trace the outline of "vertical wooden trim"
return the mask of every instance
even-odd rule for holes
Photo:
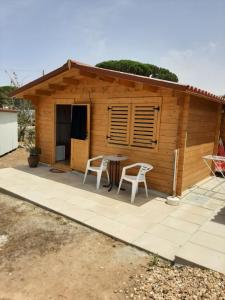
[[[132,135],[131,133],[133,129],[133,116],[132,118],[133,114],[134,106],[130,103],[129,102],[128,111],[128,126],[127,124],[128,135],[127,139],[128,141],[128,145],[130,145],[132,140]]]
[[[183,190],[183,179],[184,167],[185,153],[187,137],[187,131],[189,114],[190,102],[190,97],[191,96],[187,95],[183,98],[179,99],[179,103],[180,109],[178,125],[178,131],[177,135],[178,135],[177,141],[178,157],[177,176],[177,180],[176,195],[181,195]]]
[[[54,108],[53,106],[53,147],[52,156],[51,161],[52,159],[51,164],[57,163],[56,162],[56,108],[57,104],[53,104]]]
[[[91,140],[91,126],[90,128],[91,120],[91,105],[90,103],[85,105],[87,105],[87,128],[88,132],[89,146],[90,148]]]
[[[220,132],[220,136],[222,139],[223,143],[225,143],[225,112],[224,114],[225,106],[223,105],[222,104],[221,111],[221,119]]]
[[[215,136],[214,145],[213,154],[217,154],[219,141],[220,135],[220,131],[222,119],[222,104],[219,104],[217,110],[217,118],[216,129]]]
[[[38,126],[39,128],[38,113],[38,102],[36,101],[32,101],[33,107],[34,105],[35,115],[35,146],[38,147],[39,147],[39,131]]]

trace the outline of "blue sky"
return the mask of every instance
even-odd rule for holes
[[[0,0],[0,85],[9,84],[9,79],[5,71],[6,69],[9,73],[16,72],[21,83],[26,83],[40,76],[43,69],[47,72],[56,68],[61,65],[69,58],[94,65],[101,61],[111,59],[131,59],[154,64],[169,69],[177,74],[181,83],[191,84],[218,94],[225,94],[225,0],[219,0],[91,0]]]

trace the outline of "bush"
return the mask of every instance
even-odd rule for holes
[[[96,64],[96,67],[124,72],[139,75],[143,75],[141,76],[156,78],[166,80],[174,82],[178,82],[178,78],[177,75],[171,72],[167,69],[158,67],[158,66],[153,65],[130,60],[110,60],[108,61],[104,61],[100,63]]]

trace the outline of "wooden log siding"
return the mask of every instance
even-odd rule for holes
[[[55,112],[54,110],[55,108],[52,100],[48,99],[48,101],[45,100],[47,99],[41,98],[36,106],[36,141],[37,145],[41,148],[42,152],[40,158],[41,162],[43,162],[49,164],[53,164],[54,162],[54,149],[55,145],[54,142],[55,128],[54,124],[55,118],[54,114]]]
[[[215,137],[217,134],[217,124],[219,109],[220,104],[215,103],[211,102],[205,102],[205,100],[197,97],[192,96],[190,103],[189,113],[187,129],[187,134],[186,145],[184,153],[184,163],[183,170],[182,187],[182,191],[202,180],[210,176],[210,172],[204,163],[202,159],[203,155],[213,154],[214,151]]]
[[[222,139],[224,145],[225,147],[225,113],[223,113],[222,116],[221,124],[220,131],[220,136]],[[223,107],[223,110],[225,110],[225,107]]]
[[[63,91],[59,91],[53,96],[42,96],[37,105],[37,143],[42,149],[41,161],[50,164],[54,163],[55,159],[55,104],[91,103],[91,129],[90,156],[93,157],[102,154],[121,154],[126,155],[130,158],[122,164],[126,165],[135,162],[144,162],[152,164],[154,168],[147,176],[148,185],[152,188],[170,194],[172,193],[174,149],[177,148],[178,137],[180,133],[179,126],[182,106],[177,105],[183,102],[184,98],[179,99],[173,95],[171,91],[164,89],[160,89],[156,92],[144,90],[137,90],[114,83],[109,85],[92,79],[82,83],[75,87],[72,85]],[[209,173],[202,162],[201,157],[206,154],[212,153],[214,145],[216,127],[217,109],[218,105],[197,97],[191,97],[190,112],[186,129],[183,136],[186,137],[184,142],[183,163],[183,171],[178,173],[182,185],[180,185],[180,193],[188,187],[209,175]],[[139,104],[154,105],[161,102],[161,109],[157,119],[158,127],[157,131],[158,139],[157,149],[151,149],[111,144],[107,142],[109,116],[108,113],[108,107],[113,105],[129,107],[131,117],[133,112],[131,107]],[[131,142],[133,129],[132,124],[128,122],[127,127],[130,134],[129,139],[126,135],[125,142]]]
[[[38,141],[39,145],[42,149],[41,161],[50,164],[54,163],[55,157],[55,122],[54,113],[56,104],[91,103],[91,124],[90,157],[92,157],[103,154],[121,154],[126,155],[130,158],[122,164],[125,165],[136,162],[144,162],[152,164],[154,168],[147,176],[148,187],[170,194],[172,193],[174,150],[176,147],[178,116],[179,118],[179,107],[177,103],[177,98],[173,96],[172,91],[165,89],[160,89],[155,92],[144,90],[136,90],[133,88],[119,85],[115,83],[111,84],[89,79],[75,87],[72,85],[62,91],[58,91],[52,96],[43,96],[39,102],[37,108],[37,122],[38,126],[37,131]],[[157,121],[158,123],[158,142],[156,150],[134,147],[133,148],[118,146],[107,143],[108,127],[108,106],[116,104],[129,105],[141,103],[146,105],[158,105],[159,101],[161,105],[160,116]]]

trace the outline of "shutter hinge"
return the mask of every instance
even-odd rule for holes
[[[112,108],[112,107],[108,106],[108,111],[113,109]]]
[[[156,107],[155,106],[154,110],[160,111],[160,106]]]
[[[111,137],[107,135],[106,138],[107,139],[109,139]]]
[[[158,144],[158,141],[156,140],[155,141],[151,141],[153,142],[151,143]]]

